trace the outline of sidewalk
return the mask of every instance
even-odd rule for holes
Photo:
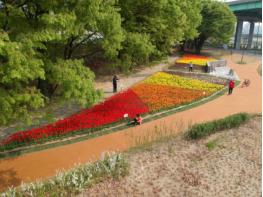
[[[165,66],[167,66],[167,64],[170,63],[174,62],[178,57],[174,56],[167,59],[168,63],[162,63],[159,64],[154,66],[144,68],[143,70],[135,73],[128,76],[122,75],[119,76],[120,80],[118,82],[118,91],[120,91],[128,88],[149,76],[159,71],[162,71]],[[112,81],[112,76],[111,78],[107,77],[108,78],[107,82],[103,81],[101,82],[97,81],[94,86],[98,89],[104,90],[103,91],[106,98],[113,95],[112,90],[113,90]]]

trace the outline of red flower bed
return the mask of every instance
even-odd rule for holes
[[[83,129],[94,128],[98,127],[118,121],[122,119],[124,114],[128,113],[129,117],[133,117],[137,114],[142,114],[148,112],[149,110],[148,108],[132,90],[127,90],[127,91],[114,95],[104,102],[94,106],[79,113],[58,121],[53,124],[50,124],[40,128],[37,128],[26,131],[16,133],[11,135],[5,140],[2,143],[6,145],[15,142],[27,142],[40,139],[47,137],[60,135]]]

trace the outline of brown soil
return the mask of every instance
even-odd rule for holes
[[[230,56],[225,56],[229,66],[235,70],[241,79],[248,78],[251,80],[251,85],[246,88],[235,87],[232,96],[224,95],[215,100],[200,106],[162,118],[149,122],[137,127],[128,128],[124,130],[77,143],[27,154],[14,158],[0,160],[0,191],[12,185],[16,186],[23,182],[35,181],[35,180],[49,177],[55,174],[58,169],[68,169],[72,167],[77,163],[81,163],[89,161],[93,161],[99,158],[103,152],[113,151],[121,151],[126,150],[134,144],[134,136],[143,136],[148,132],[154,131],[157,126],[163,124],[177,132],[182,129],[176,129],[176,123],[181,122],[184,126],[185,129],[190,122],[194,123],[203,122],[224,117],[228,115],[240,112],[261,113],[262,105],[262,89],[261,78],[257,72],[257,68],[261,63],[260,57],[250,56],[245,57],[247,64],[243,65],[238,65],[236,62],[240,55],[234,55]],[[132,79],[127,80],[127,84],[132,83]],[[107,83],[104,87],[107,88]]]
[[[106,180],[88,189],[79,196],[100,197],[105,196],[109,197],[140,196],[176,196],[199,197],[221,196],[256,197],[261,196],[261,116],[251,120],[246,124],[237,129],[227,130],[198,141],[187,141],[180,135],[174,139],[166,141],[164,143],[156,144],[134,154],[128,154],[128,161],[130,165],[130,174],[118,181],[114,180]]]

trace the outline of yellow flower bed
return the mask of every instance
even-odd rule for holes
[[[200,90],[204,91],[205,92],[212,93],[217,91],[223,88],[225,86],[221,85],[215,84],[198,80],[189,78],[183,77],[176,75],[166,73],[162,72],[158,72],[145,80],[144,83],[150,83],[155,84],[172,86],[189,89]]]
[[[217,60],[215,59],[210,57],[199,55],[189,54],[188,54],[184,55],[184,56],[175,62],[179,63],[190,64],[190,62],[191,62],[196,65],[204,66],[208,63],[206,62],[215,61]]]
[[[191,61],[194,65],[206,66],[207,62],[214,61],[216,60],[214,59],[180,59],[175,62],[178,63],[190,64]]]

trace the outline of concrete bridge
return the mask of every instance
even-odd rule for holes
[[[237,23],[235,36],[234,43],[234,48],[236,49],[240,49],[241,47],[241,39],[243,27],[243,22],[247,20],[250,24],[249,32],[248,36],[248,40],[246,44],[246,49],[251,49],[254,33],[254,31],[255,23],[260,22],[261,24],[262,20],[262,1],[260,0],[237,0],[235,1],[229,2],[227,3],[232,11],[233,11],[237,18]]]

